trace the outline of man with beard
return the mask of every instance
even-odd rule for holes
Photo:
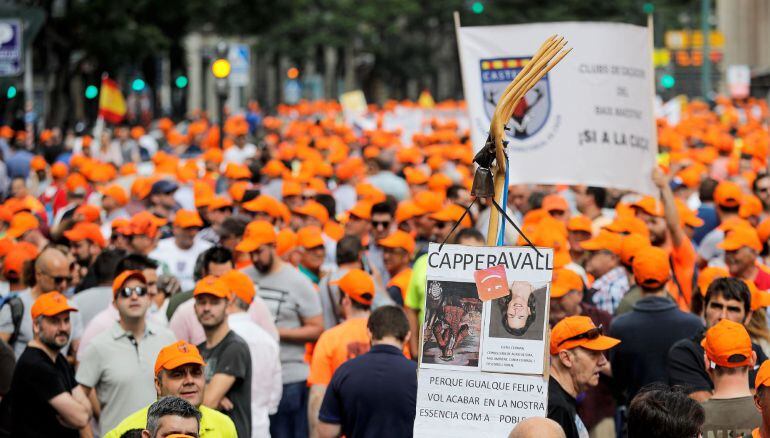
[[[69,304],[63,295],[55,291],[41,295],[33,304],[30,312],[33,322],[34,337],[28,344],[18,361],[11,385],[11,391],[9,397],[11,414],[11,436],[79,437],[78,429],[87,428],[91,416],[92,408],[87,396],[75,381],[73,370],[60,351],[68,343],[71,329],[70,320],[70,312],[78,310]]]
[[[276,254],[276,234],[271,224],[265,221],[254,221],[247,226],[243,239],[235,249],[250,254],[253,266],[243,270],[259,287],[259,294],[264,298],[275,317],[276,325],[279,331],[283,389],[281,402],[277,413],[271,416],[270,432],[272,436],[281,437],[308,436],[308,421],[307,414],[308,390],[306,382],[309,372],[309,366],[304,360],[306,342],[315,342],[323,331],[323,319],[320,298],[310,281],[294,267],[282,261]]]
[[[228,416],[202,404],[205,384],[204,370],[206,365],[197,347],[184,341],[178,341],[163,348],[158,355],[154,366],[156,391],[159,398],[170,396],[180,397],[196,407],[201,413],[199,438],[237,438],[235,426]],[[114,429],[107,433],[103,438],[120,438],[125,432],[135,429],[145,429],[147,422],[148,405],[127,417]]]
[[[230,329],[227,318],[227,309],[231,296],[230,286],[222,280],[213,276],[207,276],[196,284],[194,294],[196,315],[204,330],[206,337],[206,341],[197,346],[208,365],[205,375],[207,383],[204,394],[203,405],[223,411],[233,420],[239,437],[251,437],[251,392],[252,364],[248,344]]]
[[[65,237],[69,240],[71,252],[80,266],[84,268],[89,268],[99,255],[106,245],[106,241],[99,226],[95,223],[83,222],[79,222],[71,229],[63,233]]]

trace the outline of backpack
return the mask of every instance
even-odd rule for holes
[[[11,318],[13,325],[13,331],[8,341],[8,343],[12,348],[18,338],[19,334],[24,311],[24,304],[20,297],[15,293],[12,293],[0,299],[0,310],[6,305],[10,306]]]

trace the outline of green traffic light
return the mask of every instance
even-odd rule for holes
[[[137,78],[133,80],[132,85],[132,90],[137,91],[135,92],[140,92],[144,89],[146,84],[144,80],[140,78]]]
[[[9,86],[9,87],[7,90],[7,97],[8,99],[12,99],[16,97],[17,93],[17,90],[15,86]]]
[[[653,14],[655,9],[655,5],[653,3],[649,2],[643,5],[643,12],[646,14]]]
[[[484,9],[484,5],[481,1],[477,1],[472,4],[471,8],[472,12],[476,14],[480,14],[483,13]]]
[[[98,88],[94,85],[90,85],[86,88],[85,93],[85,95],[86,99],[91,100],[97,97],[99,92]]]
[[[189,81],[187,77],[184,75],[179,75],[175,80],[175,84],[177,88],[184,88],[188,85]]]
[[[661,76],[660,83],[663,88],[669,89],[674,87],[676,81],[674,77],[674,76],[668,74]]]

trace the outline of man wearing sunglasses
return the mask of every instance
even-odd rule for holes
[[[554,326],[551,332],[550,343],[551,358],[547,417],[559,423],[565,431],[567,438],[579,438],[589,434],[582,420],[577,413],[577,396],[588,389],[597,385],[599,381],[600,373],[609,369],[609,362],[603,353],[621,343],[618,339],[602,335],[601,326],[597,327],[588,316],[572,316],[564,319]]]
[[[75,377],[88,396],[94,389],[101,406],[99,418],[99,430],[104,433],[115,427],[126,417],[135,411],[153,402],[156,397],[152,371],[155,360],[161,349],[175,340],[173,333],[167,329],[146,323],[145,316],[151,304],[146,277],[140,270],[126,270],[117,275],[112,285],[114,305],[118,311],[120,319],[107,330],[94,337],[90,344],[83,352],[81,361]]]
[[[29,312],[36,299],[46,293],[54,291],[63,291],[69,288],[72,280],[69,259],[63,252],[53,248],[49,248],[40,253],[34,262],[35,286],[18,292],[18,296],[23,306],[23,315],[17,330],[14,323],[10,305],[3,306],[0,310],[0,338],[11,344],[18,360],[28,343],[33,337],[33,322]],[[71,338],[72,344],[76,347],[81,337],[82,333],[73,326],[73,332]],[[63,351],[67,351],[66,347]]]

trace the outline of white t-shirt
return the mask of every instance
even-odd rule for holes
[[[245,162],[247,159],[255,156],[257,152],[257,147],[250,143],[246,143],[242,149],[236,146],[232,146],[225,151],[223,159],[224,163],[232,162],[241,164]]]
[[[195,283],[193,275],[195,263],[198,255],[210,247],[210,243],[203,241],[195,240],[192,247],[186,250],[181,249],[176,245],[174,237],[170,237],[165,239],[160,240],[155,250],[150,253],[149,257],[156,260],[164,262],[168,267],[171,274],[177,277],[181,284],[182,290],[185,291],[194,289]]]

